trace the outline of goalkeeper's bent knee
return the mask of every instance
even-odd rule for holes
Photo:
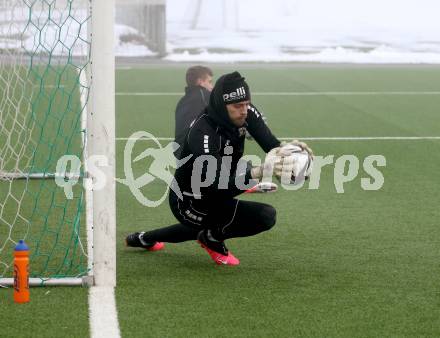
[[[263,230],[269,230],[275,225],[276,221],[276,209],[270,205],[265,205],[261,207],[260,212],[260,223],[265,229]]]

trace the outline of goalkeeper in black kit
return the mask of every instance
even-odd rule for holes
[[[163,249],[164,242],[177,243],[195,239],[217,264],[238,265],[240,261],[226,247],[225,241],[231,238],[252,236],[271,229],[276,224],[276,209],[269,204],[240,200],[236,197],[261,180],[268,170],[279,178],[283,169],[282,157],[278,156],[266,157],[266,161],[261,166],[254,166],[242,159],[247,130],[265,152],[276,152],[281,143],[272,133],[251,101],[250,88],[238,71],[220,77],[213,88],[208,105],[191,125],[182,148],[180,159],[188,159],[175,173],[169,196],[170,209],[179,223],[150,231],[131,233],[126,239],[127,246],[138,247],[153,251]],[[295,141],[292,143],[312,154],[305,143]]]

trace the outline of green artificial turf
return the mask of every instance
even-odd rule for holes
[[[36,287],[31,289],[30,298],[30,302],[23,304],[17,304],[13,302],[13,288],[0,289],[0,315],[2,326],[0,332],[0,337],[24,337],[54,338],[63,337],[88,337],[89,335],[87,288],[78,287]]]
[[[124,237],[131,232],[151,229],[175,223],[166,201],[157,208],[149,208],[140,204],[125,185],[117,183],[117,277],[116,300],[122,337],[440,337],[440,262],[439,191],[440,140],[313,140],[307,142],[318,156],[334,156],[333,164],[322,168],[319,190],[310,190],[307,183],[300,191],[279,191],[273,194],[245,196],[240,198],[271,203],[277,210],[277,224],[272,230],[254,237],[228,240],[228,247],[242,261],[238,267],[216,266],[196,243],[167,244],[164,250],[154,253],[124,247]],[[267,96],[254,94],[252,102],[264,112],[274,133],[281,137],[440,136],[440,95],[326,95]],[[366,66],[344,65],[231,64],[213,66],[215,76],[237,69],[246,77],[253,92],[382,92],[397,91],[420,92],[437,91],[440,86],[440,66]],[[32,289],[30,304],[13,304],[11,288],[0,289],[0,337],[84,337],[89,335],[87,288],[45,287]],[[117,138],[117,178],[124,178],[123,155],[126,138],[136,131],[143,130],[162,138],[174,137],[174,111],[179,95],[124,96],[116,95]],[[181,93],[186,65],[163,64],[116,70],[117,93],[144,92]],[[346,154],[358,156],[360,163],[359,175],[352,181],[344,184],[344,194],[337,194],[335,186],[335,160]],[[384,186],[378,191],[362,191],[361,179],[370,177],[361,165],[368,155],[384,155],[387,166],[379,168],[384,177]],[[141,190],[150,199],[159,199],[167,188],[161,180],[155,180]],[[133,164],[135,178],[147,172],[151,158]],[[263,156],[254,141],[248,141],[245,153]],[[153,145],[146,140],[135,145],[134,156]],[[63,206],[57,192],[54,202],[57,207]],[[46,227],[43,232],[48,239],[54,232]],[[9,253],[3,252],[3,259],[9,263]],[[0,193],[8,194],[7,186]],[[0,229],[3,236],[8,229]]]
[[[156,208],[145,208],[135,200],[127,187],[119,184],[117,192],[118,214],[118,276],[117,299],[119,318],[123,336],[174,337],[290,337],[294,336],[353,337],[439,336],[440,332],[439,253],[440,239],[438,196],[440,182],[437,178],[440,140],[375,140],[371,141],[308,141],[318,156],[334,155],[335,160],[344,154],[355,154],[360,160],[360,171],[356,179],[345,184],[343,194],[336,193],[334,182],[334,165],[323,167],[319,190],[281,191],[274,194],[242,197],[272,204],[277,210],[277,225],[269,232],[250,238],[229,240],[227,245],[242,262],[238,267],[215,266],[196,243],[170,244],[161,252],[151,253],[123,247],[123,239],[129,232],[152,229],[176,222],[166,203]],[[387,136],[440,136],[440,95],[382,96],[273,96],[255,95],[252,102],[264,111],[275,134],[282,137]],[[242,70],[254,92],[294,91],[298,92],[331,91],[432,91],[440,87],[440,67],[291,66],[247,65]],[[172,137],[174,108],[179,96],[121,96],[117,97],[117,136],[123,138],[138,130],[145,130],[159,137]],[[155,67],[117,71],[117,92],[181,92],[185,66]],[[370,177],[362,168],[364,157],[375,154],[385,155],[387,166],[380,169],[386,179],[380,191],[361,190],[361,179]],[[151,199],[160,197],[166,187],[158,179],[142,191]],[[122,155],[125,141],[118,141],[118,177],[123,176]],[[214,67],[215,76],[241,67],[232,65],[227,67]],[[246,153],[261,155],[254,142],[248,142]],[[147,161],[133,170],[138,178],[148,167]],[[152,144],[145,142],[136,146],[136,154]]]

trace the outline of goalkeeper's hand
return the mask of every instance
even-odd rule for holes
[[[287,143],[283,142],[279,147],[272,150],[278,159],[273,162],[273,175],[281,181],[281,178],[286,175],[291,175],[294,182],[295,178],[294,174],[295,170],[296,162],[294,158],[290,156],[292,153],[292,146],[299,148],[306,152],[313,163],[313,152],[311,148],[305,143],[297,140],[292,141]],[[312,167],[312,163],[307,170],[305,174],[305,179],[308,179],[311,173]]]
[[[262,165],[253,167],[251,170],[251,176],[253,179],[260,180],[262,179],[264,175],[270,174],[270,176],[272,176],[274,171],[274,168],[279,162],[282,166],[282,162],[283,158],[281,156],[277,155],[277,152],[279,148],[274,148],[267,154],[264,162]]]
[[[274,163],[273,172],[273,174],[280,182],[283,175],[292,175],[295,163],[292,157],[281,157],[281,160]]]
[[[313,152],[311,148],[304,142],[298,140],[294,140],[289,142],[282,142],[280,146],[272,149],[267,155],[264,163],[260,166],[253,167],[251,171],[251,175],[253,179],[261,180],[264,174],[270,173],[280,179],[282,175],[283,171],[288,171],[292,169],[294,164],[291,158],[289,158],[290,152],[283,153],[282,146],[289,145],[293,145],[298,147],[306,151],[313,160]]]
[[[287,142],[282,142],[280,147],[277,149],[281,149],[283,146],[288,144],[291,145],[297,146],[304,150],[313,158],[313,152],[311,148],[304,142],[302,142],[298,140],[292,140],[292,141],[285,143]],[[278,154],[282,156],[286,156],[284,154],[280,154],[278,150]]]

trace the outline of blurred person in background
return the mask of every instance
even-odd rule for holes
[[[189,129],[191,124],[196,118],[207,106],[209,102],[209,98],[213,87],[213,73],[211,69],[203,66],[198,65],[188,68],[186,75],[186,83],[185,94],[179,101],[176,107],[175,114],[175,140],[180,146],[176,152],[176,157],[180,158],[181,150],[185,140],[185,137]]]

